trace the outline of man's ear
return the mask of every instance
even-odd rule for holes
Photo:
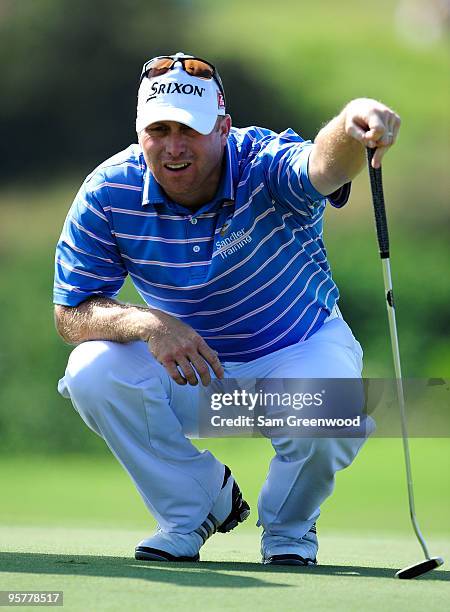
[[[231,117],[229,114],[225,115],[220,123],[219,131],[224,144],[225,144],[229,134],[231,128],[232,122]]]

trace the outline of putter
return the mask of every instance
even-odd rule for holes
[[[399,349],[389,257],[389,241],[383,189],[381,168],[374,169],[371,164],[375,149],[367,148],[367,156],[368,166],[380,256],[383,266],[383,274],[390,334],[397,387],[397,393],[400,412],[400,417],[406,472],[410,517],[414,531],[426,558],[425,560],[397,571],[395,576],[400,579],[411,579],[419,576],[442,565],[445,561],[440,557],[431,557],[416,518],[413,491],[412,475],[408,439],[406,418]]]

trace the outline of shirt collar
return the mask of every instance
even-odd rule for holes
[[[235,194],[235,188],[238,178],[238,166],[235,148],[228,139],[225,149],[224,162],[224,166],[221,178],[217,192],[211,203],[214,204],[227,200],[234,200]],[[154,204],[167,203],[168,199],[161,187],[149,170],[146,164],[143,179],[142,206]]]

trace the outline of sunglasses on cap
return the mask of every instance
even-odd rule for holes
[[[178,61],[186,73],[197,78],[208,80],[213,79],[217,84],[225,100],[225,95],[223,85],[220,77],[215,67],[207,61],[197,57],[181,56],[177,55],[171,56],[159,56],[150,60],[144,64],[141,74],[139,84],[139,86],[144,78],[152,78],[160,76],[166,73],[173,68]]]

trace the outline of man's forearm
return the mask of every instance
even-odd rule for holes
[[[71,344],[78,344],[91,340],[107,340],[115,342],[124,343],[140,340],[147,342],[149,350],[157,361],[162,365],[177,384],[198,384],[199,379],[206,387],[211,381],[210,367],[218,378],[223,378],[224,372],[216,351],[212,350],[201,336],[191,327],[175,317],[160,310],[120,303],[108,298],[97,297],[89,299],[75,307],[55,305],[55,323],[58,331],[65,341]]]
[[[345,109],[321,129],[315,138],[313,150],[311,154],[309,165],[310,175],[312,168],[316,175],[312,177],[313,185],[315,176],[316,181],[320,181],[318,191],[326,195],[330,194],[344,184],[352,180],[361,170],[364,164],[364,156],[365,150],[362,144],[347,134],[345,130]]]
[[[124,343],[139,340],[147,340],[149,336],[152,318],[152,311],[145,307],[123,304],[112,299],[103,297],[97,297],[86,300],[76,307],[72,307],[57,305],[55,309],[55,322],[57,330],[64,340],[71,344],[77,344],[90,340],[107,340]]]
[[[310,180],[315,188],[324,195],[329,195],[347,182],[351,181],[361,170],[364,165],[365,147],[369,147],[377,149],[372,162],[374,167],[378,167],[385,152],[395,141],[400,125],[400,118],[394,111],[378,101],[364,98],[359,98],[348,103],[337,117],[331,120],[317,135],[310,155],[308,171]]]

